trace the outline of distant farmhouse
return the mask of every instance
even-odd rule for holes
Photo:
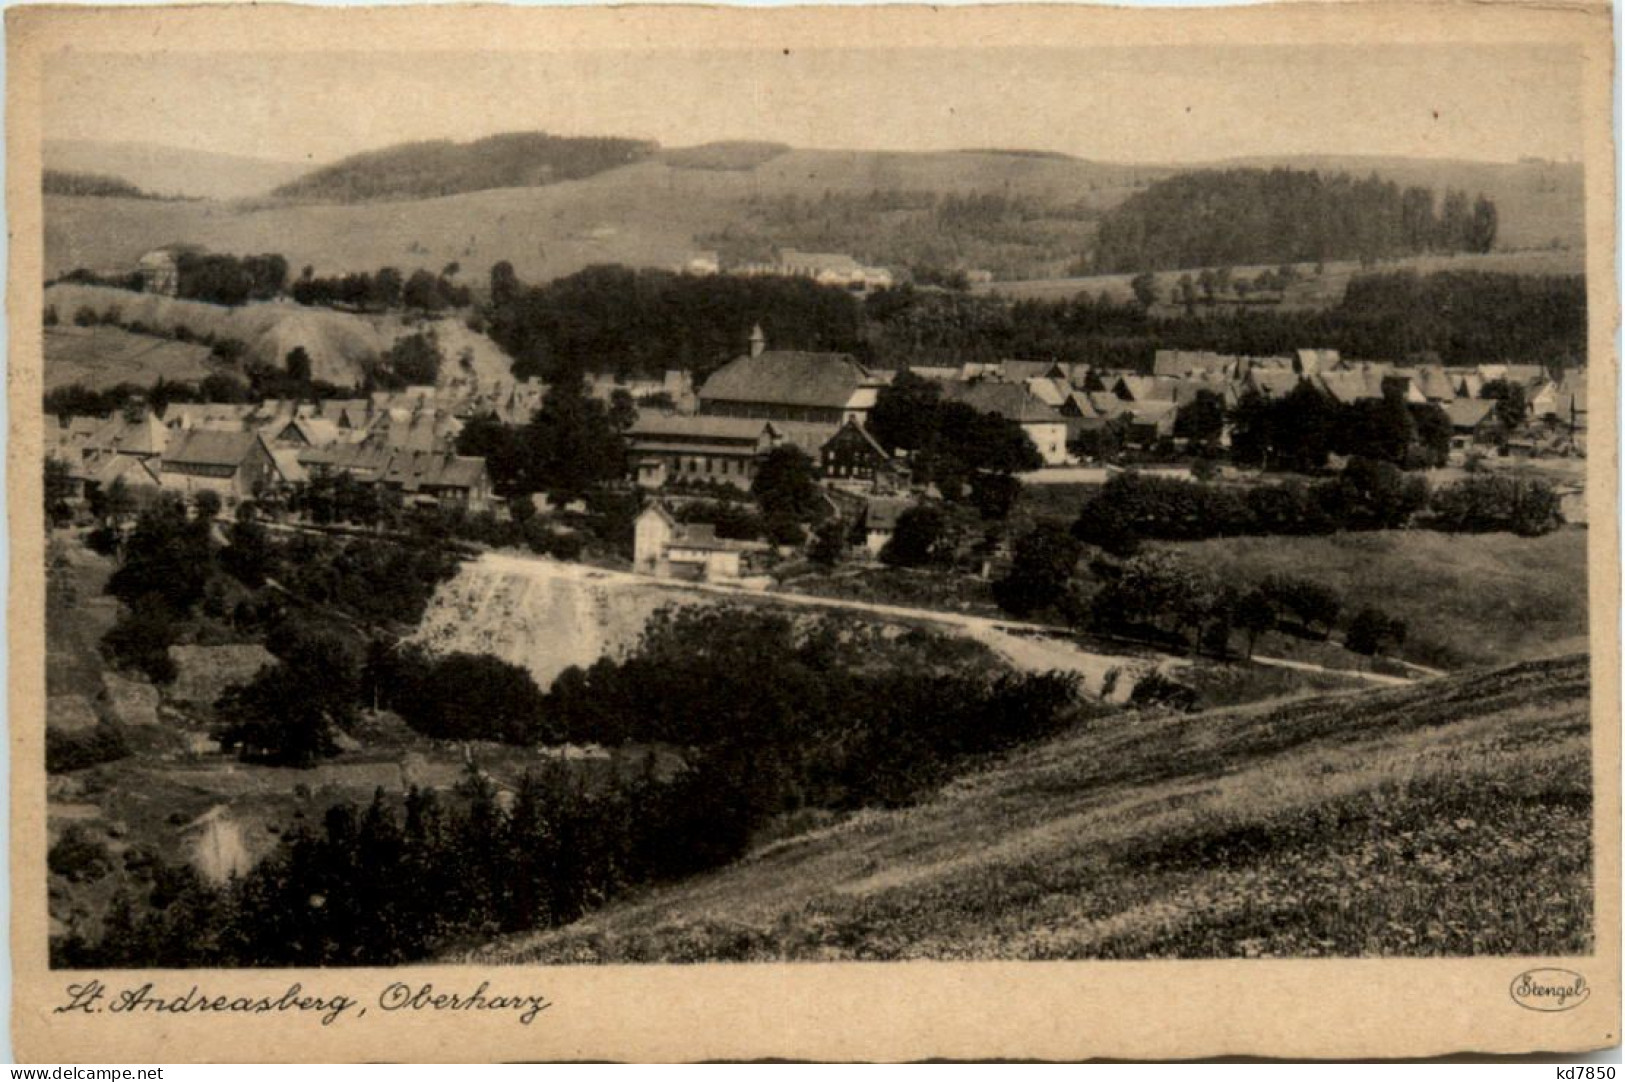
[[[807,252],[791,248],[780,249],[777,260],[763,263],[747,263],[735,269],[735,273],[758,276],[773,275],[808,278],[820,284],[834,286],[860,292],[888,288],[894,284],[894,277],[888,269],[863,265],[848,254]]]

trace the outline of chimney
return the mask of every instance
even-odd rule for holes
[[[750,356],[754,358],[759,356],[765,351],[766,343],[765,335],[759,323],[753,327],[750,339]]]

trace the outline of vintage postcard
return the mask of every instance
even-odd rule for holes
[[[7,13],[11,858],[16,1053],[31,1061],[1292,1058],[1585,1051],[1617,1044],[1620,1011],[1616,196],[1611,9],[1589,4],[1363,2],[1194,10],[1091,7],[12,7]]]

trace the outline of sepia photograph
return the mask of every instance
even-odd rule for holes
[[[1496,1010],[1585,1046],[1618,1042],[1617,569],[1617,544],[1614,230],[1608,10],[1487,11],[1482,31],[1403,3],[1363,22],[1336,4],[1270,32],[1274,13],[1191,14],[1124,11],[1051,36],[994,9],[903,17],[896,42],[864,31],[877,12],[11,9],[12,626],[15,949],[37,960],[44,1026],[241,1013],[333,1019],[465,1010],[542,1031],[569,998],[537,974],[800,973],[927,963],[1106,963],[1274,963],[1483,961]],[[266,973],[361,970],[373,983],[339,996]]]

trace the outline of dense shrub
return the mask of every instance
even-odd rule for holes
[[[177,675],[175,665],[167,649],[178,640],[179,628],[176,615],[160,597],[150,594],[143,596],[121,611],[115,623],[103,637],[100,644],[102,653],[115,668],[137,670],[155,684],[171,683]]]
[[[68,732],[48,726],[46,732],[46,765],[49,773],[65,773],[127,757],[131,752],[124,732],[120,727],[103,723],[82,732]]]
[[[1238,535],[1310,535],[1346,530],[1392,529],[1408,525],[1428,504],[1428,490],[1424,478],[1407,475],[1391,463],[1355,458],[1336,477],[1310,485],[1294,482],[1241,489],[1200,482],[1145,476],[1133,472],[1117,473],[1083,506],[1072,530],[1077,538],[1119,556],[1132,556],[1140,540],[1186,541]]]
[[[1178,710],[1188,711],[1196,709],[1199,704],[1199,696],[1196,690],[1155,670],[1138,680],[1128,702],[1134,707],[1163,706]]]
[[[885,543],[879,554],[880,561],[890,566],[916,567],[945,562],[952,555],[946,542],[947,524],[941,509],[928,504],[923,504],[905,509],[898,517],[892,537]]]
[[[1068,586],[1081,552],[1081,546],[1062,526],[1045,522],[1016,540],[1010,572],[993,584],[993,597],[1000,607],[1016,616],[1024,618],[1042,610],[1059,608],[1065,610],[1069,602]]]
[[[75,882],[89,881],[101,878],[109,873],[112,867],[111,856],[104,845],[90,837],[83,827],[73,824],[63,831],[57,842],[49,849],[47,856],[48,868],[52,874],[63,876]]]
[[[1440,490],[1432,501],[1433,523],[1440,529],[1455,532],[1481,532],[1508,531],[1527,537],[1539,536],[1556,529],[1562,522],[1559,496],[1548,483],[1539,479],[1526,479],[1483,473],[1473,475]]]
[[[352,724],[360,689],[358,663],[344,638],[325,631],[286,623],[274,631],[265,644],[280,659],[245,683],[227,688],[216,707],[228,721],[216,734],[225,750],[239,750],[244,758],[303,768],[336,751],[335,732]]]
[[[1346,636],[1346,645],[1351,651],[1368,656],[1382,653],[1386,647],[1402,645],[1407,635],[1407,625],[1403,620],[1390,616],[1379,609],[1368,606],[1357,612],[1350,623]]]
[[[363,680],[374,688],[378,702],[397,711],[413,729],[436,738],[462,740],[477,739],[519,744],[534,744],[558,739],[558,726],[549,724],[544,714],[542,693],[526,670],[490,655],[459,653],[434,658],[408,646],[400,646],[390,656],[373,653]]]

